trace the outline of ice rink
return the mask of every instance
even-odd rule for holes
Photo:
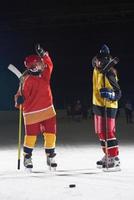
[[[21,153],[21,169],[17,171],[17,128],[18,124],[16,120],[16,114],[14,119],[7,115],[8,125],[2,117],[0,129],[1,137],[0,145],[1,143],[0,154],[1,161],[0,168],[0,200],[51,200],[55,199],[58,200],[90,200],[88,199],[97,200],[134,200],[134,168],[133,163],[134,147],[133,143],[134,136],[133,132],[134,124],[126,124],[124,117],[119,117],[117,129],[117,137],[120,143],[120,148],[121,172],[104,172],[100,169],[96,169],[95,162],[103,156],[99,143],[95,134],[94,135],[93,123],[92,119],[84,120],[78,122],[62,117],[58,120],[57,148],[56,149],[58,166],[56,172],[50,172],[46,165],[46,159],[44,153],[42,138],[40,137],[33,153],[33,161],[34,167],[32,173],[24,172],[22,150]],[[68,186],[75,183],[76,187],[72,188]]]

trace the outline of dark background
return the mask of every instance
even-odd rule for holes
[[[71,0],[45,1],[24,0],[22,1],[5,1],[1,3],[0,10],[0,94],[0,110],[14,110],[14,94],[16,93],[18,86],[18,80],[7,68],[10,63],[14,64],[22,73],[25,69],[23,63],[26,56],[34,53],[34,45],[38,42],[43,46],[45,50],[48,50],[52,58],[54,65],[54,69],[51,82],[54,97],[54,101],[56,108],[64,108],[67,103],[71,103],[77,99],[80,99],[81,101],[90,105],[92,92],[92,68],[91,61],[93,57],[104,43],[110,47],[112,56],[119,56],[120,61],[117,67],[119,74],[119,81],[122,90],[123,96],[120,104],[122,105],[126,99],[130,99],[133,101],[134,96],[133,81],[133,60],[134,32],[133,28],[134,24],[134,2],[130,1],[92,1],[88,0],[76,1]]]

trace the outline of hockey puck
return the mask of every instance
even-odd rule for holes
[[[70,184],[69,187],[72,188],[73,188],[77,186],[74,184]]]

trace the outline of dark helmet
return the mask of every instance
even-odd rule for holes
[[[110,50],[108,46],[105,44],[103,45],[102,45],[101,49],[99,51],[96,56],[92,59],[92,66],[94,66],[95,68],[96,64],[96,59],[100,61],[100,67],[103,68],[108,64],[111,59],[112,58],[110,54]]]
[[[42,62],[41,58],[39,56],[35,55],[31,55],[27,57],[26,56],[24,63],[25,67],[28,69],[34,69],[35,68],[37,63],[40,62]]]
[[[96,57],[101,63],[101,68],[102,68],[108,64],[111,59],[110,50],[109,48],[105,43],[101,48],[99,52],[96,56]]]
[[[105,44],[101,47],[99,54],[100,52],[100,54],[102,57],[106,57],[110,55],[110,51],[109,47]]]

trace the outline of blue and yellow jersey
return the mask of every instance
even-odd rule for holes
[[[120,88],[118,84],[118,80],[117,75],[110,70],[106,75],[105,75],[95,68],[94,67],[93,76],[93,100],[92,98],[93,106],[93,112],[96,114],[103,116],[104,114],[105,106],[107,109],[107,115],[110,117],[115,117],[118,106],[118,100],[119,100],[121,96],[121,92]],[[105,100],[105,99],[101,97],[100,93],[100,89],[105,87],[111,89],[115,92],[116,98],[116,100],[115,101]]]

